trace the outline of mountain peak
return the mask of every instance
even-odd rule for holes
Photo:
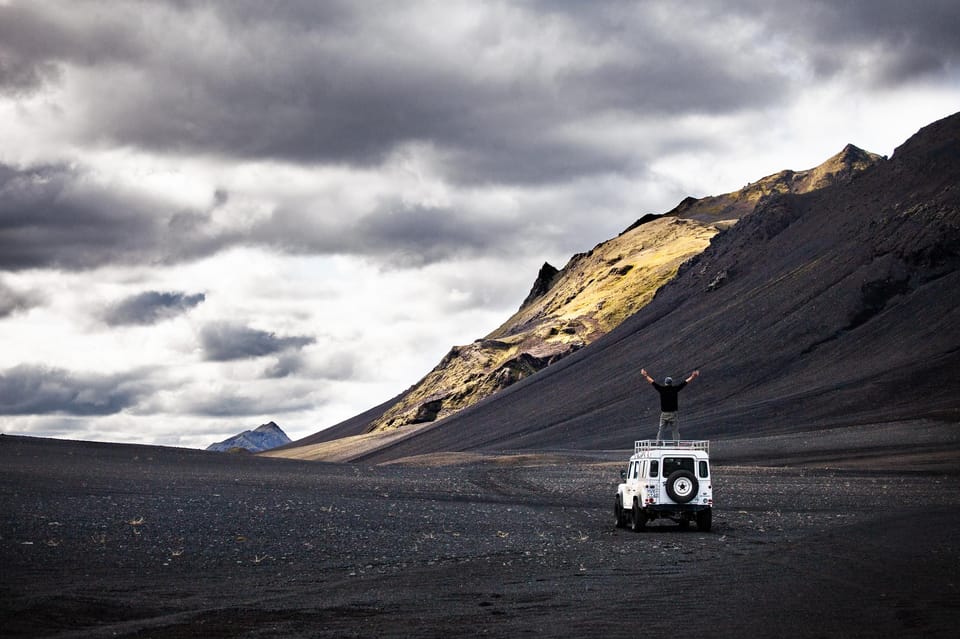
[[[881,156],[866,151],[852,144],[847,144],[840,152],[829,158],[817,167],[797,174],[803,174],[807,182],[805,186],[807,190],[815,190],[839,182],[847,181],[854,173],[864,170],[882,160]]]
[[[265,433],[278,431],[283,432],[281,428],[275,423],[275,422],[271,421],[267,423],[259,426],[252,432]]]
[[[226,452],[232,449],[240,449],[252,452],[263,452],[291,442],[291,440],[286,434],[274,421],[258,426],[255,430],[246,430],[222,441],[209,445],[206,450],[221,452]]]
[[[866,168],[870,165],[875,163],[882,157],[867,151],[853,144],[848,143],[839,153],[833,156],[820,166],[831,164],[838,167],[842,166],[850,170],[856,170]]]
[[[882,161],[881,156],[863,150],[848,143],[842,150],[814,168],[799,171],[783,170],[750,183],[739,190],[725,194],[700,198],[687,197],[665,215],[712,224],[727,226],[750,214],[765,197],[790,193],[799,195],[851,180],[853,176]]]
[[[553,285],[560,271],[548,262],[544,262],[532,287],[528,295],[523,302],[520,307],[522,309],[527,306],[535,300],[548,292]]]

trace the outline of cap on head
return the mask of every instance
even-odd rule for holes
[[[672,377],[668,377],[670,376],[666,377],[664,381],[665,385],[670,386],[673,384],[673,380]]]

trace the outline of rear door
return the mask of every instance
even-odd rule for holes
[[[662,460],[661,476],[662,496],[664,500],[674,503],[678,503],[670,496],[669,484],[677,478],[670,479],[677,471],[687,471],[694,479],[697,475],[697,466],[695,458],[688,456],[677,456],[665,456]]]

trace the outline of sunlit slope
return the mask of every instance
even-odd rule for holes
[[[440,364],[372,425],[375,430],[387,430],[446,417],[578,350],[609,331],[650,300],[658,288],[673,277],[682,262],[703,250],[717,231],[712,225],[671,217],[652,221],[574,257],[556,277],[546,293],[528,303],[502,326],[485,338],[468,345],[454,347]]]

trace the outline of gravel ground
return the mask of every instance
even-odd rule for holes
[[[715,525],[709,534],[660,520],[640,534],[614,528],[611,506],[623,454],[437,458],[416,463],[375,466],[340,465],[253,458],[178,449],[69,442],[0,436],[0,633],[5,637],[215,637],[574,636],[696,633],[701,636],[879,636],[954,637],[960,617],[960,477],[958,473],[714,466]]]

